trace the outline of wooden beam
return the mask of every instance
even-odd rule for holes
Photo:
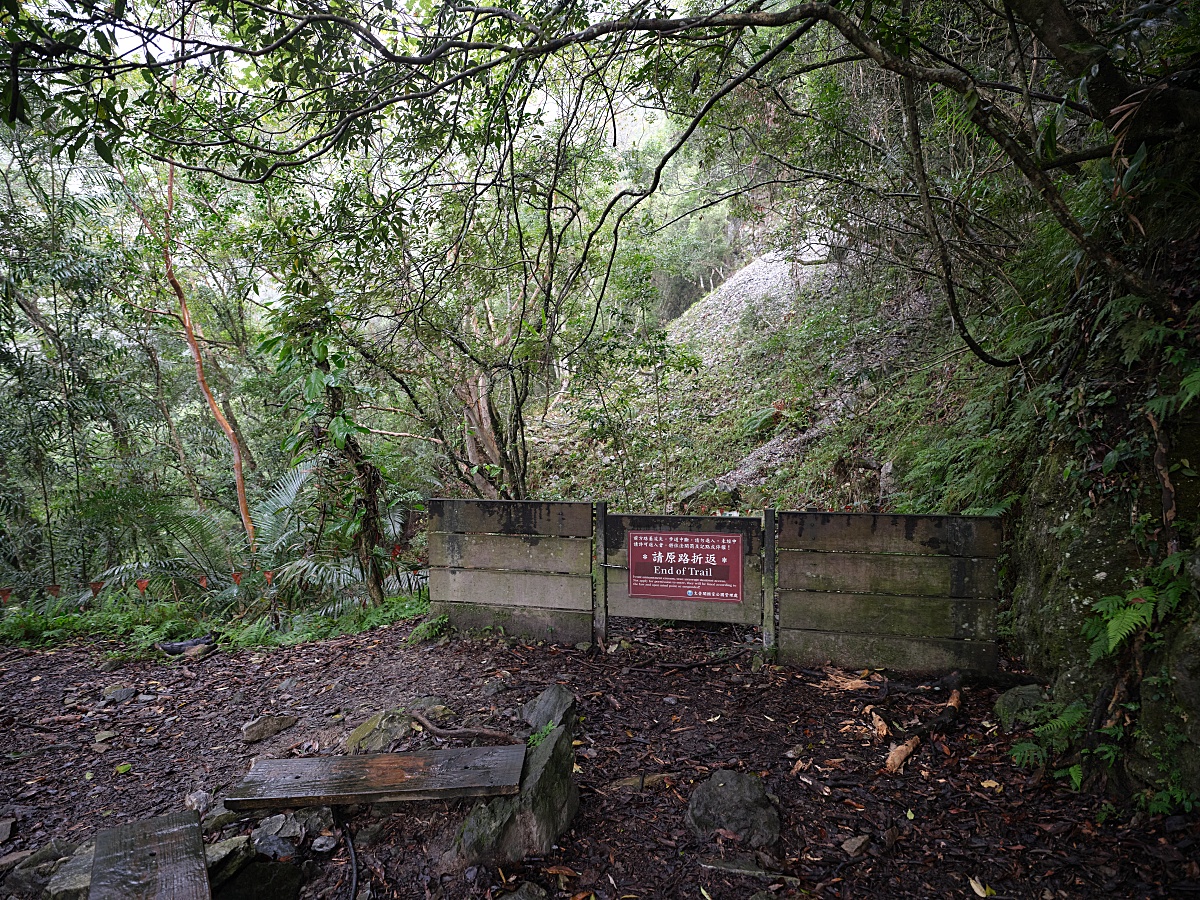
[[[775,567],[776,559],[776,526],[775,509],[766,508],[763,515],[764,548],[762,566],[762,612],[761,631],[764,648],[770,650],[776,647],[776,615],[777,611]]]
[[[428,536],[429,566],[435,567],[503,569],[525,571],[585,575],[590,574],[592,569],[592,548],[590,539],[553,536],[430,532]]]
[[[429,572],[430,600],[438,602],[475,603],[499,606],[518,606],[549,609],[563,609],[592,612],[592,579],[590,574],[578,575],[551,574],[488,569],[465,569],[431,568]]]
[[[491,533],[588,537],[592,536],[592,503],[562,502],[543,503],[528,501],[487,501],[432,499],[429,504],[429,530],[444,532]]]
[[[917,637],[980,640],[994,640],[996,636],[996,601],[991,599],[953,599],[949,598],[785,591],[779,593],[780,627],[830,632],[901,635]]]
[[[778,556],[778,585],[781,590],[799,590],[829,592],[976,598],[996,597],[997,592],[997,568],[995,559],[976,559],[960,557],[911,556],[886,554],[839,553],[780,550]]]
[[[607,623],[608,613],[607,590],[607,568],[604,564],[606,559],[606,532],[607,502],[600,501],[595,504],[595,539],[593,567],[593,640],[603,650],[607,643]]]
[[[925,673],[942,673],[954,670],[995,672],[997,664],[997,648],[994,642],[915,638],[880,635],[847,634],[787,629],[781,628],[779,634],[780,660],[791,665],[814,666],[829,662],[847,668],[886,668],[902,672]]]
[[[230,810],[246,810],[509,795],[518,793],[526,745],[520,745],[453,749],[402,754],[388,753],[352,756],[259,760],[223,801]]]
[[[196,812],[186,810],[103,830],[97,836],[88,898],[92,900],[186,900],[211,897],[199,820]]]
[[[1002,533],[1001,520],[996,517],[928,516],[851,513],[813,513],[785,512],[779,514],[778,548],[788,549],[994,558],[1000,554]]]
[[[452,626],[457,629],[503,628],[505,634],[518,636],[532,640],[541,640],[568,645],[593,640],[592,611],[576,611],[515,606],[494,606],[483,603],[431,602],[430,612],[434,615],[447,615]]]

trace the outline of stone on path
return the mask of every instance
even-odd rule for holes
[[[247,743],[255,743],[269,738],[295,725],[298,719],[295,715],[262,715],[243,725],[241,729],[243,741]]]
[[[395,708],[372,716],[352,731],[345,741],[346,749],[353,753],[371,753],[387,751],[392,744],[405,738],[413,733],[410,717],[403,708]]]
[[[211,889],[216,891],[227,882],[253,858],[255,854],[250,837],[246,835],[239,835],[205,846],[206,865]]]
[[[1018,717],[1021,713],[1039,706],[1043,701],[1041,685],[1033,684],[1017,686],[1002,693],[995,702],[994,709],[1005,731],[1011,733]]]
[[[523,707],[525,721],[539,729],[549,723],[556,727],[542,740],[526,752],[518,794],[477,804],[464,821],[455,847],[442,862],[446,868],[459,868],[483,863],[519,861],[528,855],[544,855],[549,853],[558,837],[566,831],[578,809],[579,797],[572,775],[574,764],[573,731],[575,723],[575,700],[570,691],[556,685]]]
[[[46,900],[86,900],[90,888],[92,867],[95,850],[95,842],[90,842],[79,847],[72,856],[61,865],[51,878],[42,896]]]
[[[536,731],[549,724],[574,726],[576,715],[576,700],[574,694],[562,685],[555,684],[521,707],[521,718]]]
[[[202,831],[207,834],[220,831],[229,825],[249,817],[249,812],[233,811],[226,808],[223,801],[219,801],[207,814],[202,821]]]
[[[780,822],[778,813],[766,794],[763,784],[757,776],[722,770],[715,773],[692,792],[686,816],[687,825],[702,838],[706,839],[719,829],[733,833],[742,841],[757,849],[773,845],[779,838]]]
[[[61,840],[56,837],[47,844],[28,856],[14,867],[2,884],[3,893],[0,895],[13,894],[19,897],[34,897],[39,895],[57,871],[78,848],[77,844]]]
[[[501,900],[545,900],[548,896],[547,892],[539,886],[531,882],[524,882],[516,891],[502,896]]]
[[[858,835],[842,842],[841,847],[852,858],[862,855],[871,841],[870,835]]]

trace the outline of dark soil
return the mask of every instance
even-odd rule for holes
[[[441,877],[434,871],[470,801],[410,804],[399,810],[343,810],[358,849],[359,891],[370,885],[372,897],[496,897],[529,880],[558,897],[745,899],[763,890],[763,897],[971,897],[990,889],[998,897],[1180,897],[1200,895],[1200,823],[1196,816],[1102,816],[1103,800],[1014,767],[1007,753],[1014,739],[994,725],[992,689],[964,687],[961,712],[947,734],[931,734],[897,775],[883,768],[890,747],[944,710],[947,692],[934,684],[884,685],[883,677],[829,670],[814,672],[755,664],[749,633],[620,623],[629,644],[613,653],[528,645],[502,638],[456,639],[442,645],[407,646],[407,625],[287,650],[223,652],[192,662],[137,660],[105,675],[98,668],[115,645],[0,651],[1,818],[16,817],[15,830],[0,855],[39,846],[54,836],[80,841],[104,827],[176,808],[192,790],[220,794],[246,771],[253,756],[340,754],[343,736],[373,713],[436,695],[456,713],[455,724],[517,731],[516,708],[553,681],[576,692],[583,718],[577,750],[581,811],[553,857]],[[689,792],[721,768],[758,773],[778,802],[783,826],[781,842],[768,853],[754,853],[726,834],[699,839],[683,824]],[[308,853],[306,897],[346,897],[351,867],[343,844],[331,856]],[[262,744],[243,745],[240,725],[271,710],[298,714],[299,724]],[[119,683],[138,692],[122,703],[102,705],[102,690]],[[850,856],[842,844],[858,836],[870,837],[860,855]],[[398,750],[438,743],[422,733]],[[873,711],[891,727],[888,737],[879,737]],[[117,735],[95,746],[97,732]]]

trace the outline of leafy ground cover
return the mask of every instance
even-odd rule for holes
[[[1118,816],[1100,799],[1013,765],[1010,746],[1029,734],[1004,734],[995,722],[993,689],[968,685],[954,726],[924,742],[899,773],[889,775],[884,766],[890,747],[936,716],[947,699],[936,683],[901,683],[878,673],[794,669],[755,662],[752,633],[726,628],[708,631],[617,621],[613,652],[526,644],[501,636],[412,644],[410,623],[273,650],[229,649],[186,663],[139,657],[108,673],[118,642],[90,640],[54,649],[10,648],[0,652],[0,727],[9,737],[0,768],[0,818],[16,819],[12,840],[0,846],[0,855],[41,845],[54,836],[77,840],[109,825],[180,807],[186,794],[202,789],[218,795],[246,771],[252,757],[343,753],[345,735],[375,713],[436,695],[454,713],[454,723],[516,731],[516,708],[551,683],[565,684],[578,696],[583,719],[575,751],[582,810],[553,856],[442,878],[434,869],[468,803],[411,803],[399,811],[352,809],[346,825],[356,838],[360,890],[369,884],[373,897],[495,897],[528,880],[563,898],[703,897],[736,900],[752,896],[907,897],[994,895],[1000,897],[1182,897],[1200,893],[1200,820],[1195,816]],[[775,799],[783,822],[780,844],[758,855],[722,834],[700,839],[683,822],[691,790],[719,768],[759,774]],[[348,891],[349,858],[342,848],[331,856],[310,854],[304,897],[341,897]],[[268,711],[297,715],[298,724],[261,744],[244,745],[238,726]],[[135,689],[122,703],[102,703],[103,692],[116,685]],[[427,747],[437,739],[418,732],[392,749]]]

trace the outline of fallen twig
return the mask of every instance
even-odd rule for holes
[[[905,742],[892,748],[888,755],[885,765],[886,771],[890,774],[897,773],[920,744],[922,739],[932,733],[943,733],[957,719],[961,706],[960,679],[956,673],[945,680],[945,684],[950,690],[950,694],[941,712],[929,722],[922,726]]]
[[[438,737],[446,739],[467,739],[477,737],[485,737],[504,741],[508,743],[520,743],[519,739],[512,735],[507,733],[485,728],[466,728],[444,729],[434,724],[419,712],[411,711],[407,714],[432,735]]]

